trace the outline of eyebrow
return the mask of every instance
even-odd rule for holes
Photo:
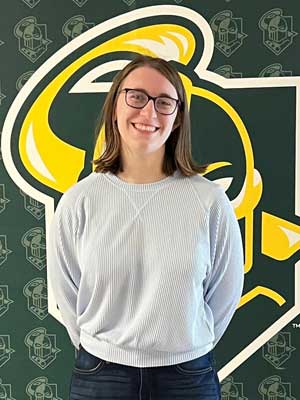
[[[157,96],[154,97],[161,97],[161,96],[170,98],[175,99],[174,97],[167,93],[161,92],[163,93],[161,93]],[[146,94],[149,95],[145,89],[141,88],[130,88],[133,90],[141,91]]]

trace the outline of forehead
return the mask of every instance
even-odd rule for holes
[[[153,96],[157,96],[161,94],[167,94],[172,97],[176,97],[177,93],[175,88],[169,80],[162,74],[157,70],[148,66],[143,66],[137,68],[127,75],[127,76],[121,84],[121,88],[139,89],[143,89],[149,94]]]

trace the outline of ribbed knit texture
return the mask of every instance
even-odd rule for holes
[[[243,284],[243,252],[241,234],[231,203],[221,187],[201,176],[185,177],[177,170],[174,175],[157,182],[145,184],[128,183],[111,173],[92,173],[69,189],[61,198],[51,226],[48,248],[48,272],[62,317],[71,339],[76,348],[81,344],[91,353],[105,360],[121,364],[138,367],[166,366],[194,359],[210,351],[222,336],[232,317],[240,298]]]

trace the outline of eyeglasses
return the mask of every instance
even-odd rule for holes
[[[127,105],[134,108],[138,109],[142,109],[147,105],[150,100],[153,100],[155,110],[159,113],[165,115],[169,115],[173,114],[176,109],[177,105],[180,104],[180,100],[176,99],[166,96],[161,96],[153,97],[142,91],[128,88],[124,88],[119,92],[125,92],[125,100]]]

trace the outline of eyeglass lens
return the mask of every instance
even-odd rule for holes
[[[126,100],[128,105],[133,107],[136,108],[143,108],[148,102],[148,96],[143,92],[135,90],[128,90],[126,93]],[[172,114],[176,108],[177,102],[176,100],[168,97],[160,96],[155,99],[155,103],[154,105],[157,112],[164,114]]]

